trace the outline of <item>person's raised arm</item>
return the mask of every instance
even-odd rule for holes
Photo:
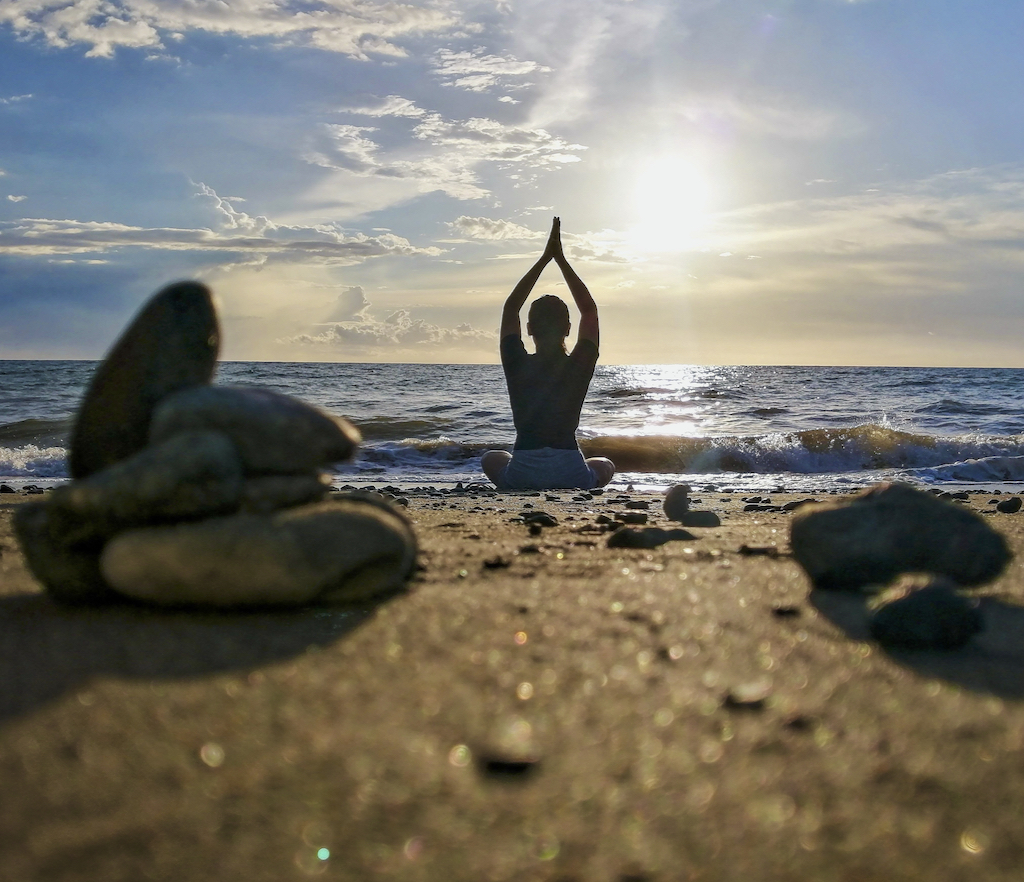
[[[581,315],[577,338],[578,341],[584,339],[591,340],[595,346],[599,346],[599,325],[597,305],[587,287],[573,269],[569,263],[563,252],[560,237],[560,222],[558,228],[558,236],[554,247],[552,256],[561,271],[576,305]]]
[[[509,336],[521,336],[520,312],[542,272],[554,255],[554,243],[558,238],[559,220],[556,216],[553,223],[552,230],[548,242],[542,255],[517,284],[507,299],[503,308],[499,333],[499,339]]]

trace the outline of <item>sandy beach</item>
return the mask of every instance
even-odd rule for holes
[[[788,552],[789,511],[745,511],[744,494],[694,493],[724,524],[651,550],[610,548],[599,519],[628,509],[626,495],[406,492],[420,545],[420,568],[406,592],[370,608],[222,614],[159,611],[128,605],[88,611],[54,605],[28,573],[10,527],[13,508],[35,497],[17,493],[0,496],[0,781],[0,878],[10,881],[267,879],[554,880],[561,882],[660,882],[664,880],[1019,880],[1024,857],[1024,518],[994,513],[991,492],[974,493],[965,504],[991,518],[1017,555],[999,581],[972,592],[981,596],[986,629],[960,651],[888,653],[867,638],[865,603],[858,595],[815,591]],[[658,493],[629,493],[633,505],[648,503],[650,524],[668,527]],[[518,515],[548,512],[558,525],[531,530]],[[806,497],[772,493],[772,508]]]

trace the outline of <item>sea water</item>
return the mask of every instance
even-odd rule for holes
[[[583,409],[578,437],[586,453],[610,456],[620,469],[615,483],[658,488],[682,480],[705,488],[747,490],[817,490],[856,487],[894,478],[920,484],[980,484],[991,487],[1024,484],[1024,369],[642,365],[599,365]],[[511,447],[514,433],[502,372],[499,365],[352,364],[226,362],[219,365],[216,383],[262,386],[296,396],[349,419],[358,426],[365,440],[355,461],[337,467],[336,483],[414,485],[482,481],[478,458],[487,449]],[[73,414],[97,363],[89,361],[0,361],[0,478],[16,485],[53,483],[67,478],[66,455]]]

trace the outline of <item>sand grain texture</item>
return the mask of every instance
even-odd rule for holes
[[[28,574],[10,531],[11,511],[24,497],[0,505],[0,781],[0,878],[10,881],[137,880],[443,879],[608,882],[678,880],[1017,880],[1024,858],[1024,527],[1015,515],[992,515],[1017,556],[997,583],[977,590],[987,630],[956,652],[887,653],[868,639],[865,604],[856,594],[815,591],[787,553],[789,513],[742,512],[742,501],[707,494],[698,506],[723,515],[723,526],[653,549],[608,549],[594,518],[624,508],[609,498],[411,494],[410,512],[420,538],[422,570],[405,593],[374,608],[221,614],[156,611],[130,605],[79,611],[52,604]],[[526,502],[559,520],[536,536],[512,519]],[[669,527],[657,496],[649,497],[652,526]]]

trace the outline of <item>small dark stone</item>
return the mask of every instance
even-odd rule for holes
[[[17,492],[13,488],[6,484],[0,484],[0,493],[13,493]]]
[[[528,524],[528,531],[531,536],[538,536],[542,534],[543,528],[540,523],[533,522]]]
[[[1020,497],[1015,496],[999,501],[996,505],[997,510],[1002,513],[1017,513],[1021,508],[1023,503]]]
[[[816,725],[816,721],[814,717],[801,714],[796,714],[784,720],[783,726],[791,731],[804,733],[813,730]]]
[[[640,511],[629,511],[625,512],[619,512],[615,513],[615,519],[622,523],[629,524],[646,524],[648,521],[648,513]]]
[[[605,514],[600,514],[595,519],[595,523],[600,525],[604,525],[613,523],[613,519]]]
[[[608,548],[640,548],[649,549],[657,547],[670,541],[689,540],[696,539],[694,535],[683,529],[675,529],[667,530],[656,527],[649,527],[638,529],[623,527],[610,536],[607,543]]]
[[[558,525],[557,519],[548,513],[540,511],[534,512],[523,512],[522,517],[525,523],[537,525],[541,527],[553,527]]]
[[[493,558],[485,559],[482,563],[482,567],[486,569],[499,569],[508,568],[510,565],[510,561],[503,557],[497,556]]]
[[[943,579],[936,579],[926,586],[912,591],[903,597],[882,606],[873,613],[869,623],[871,635],[883,645],[909,649],[956,649],[966,644],[971,637],[983,629],[983,620],[976,600],[957,594],[954,585]]]
[[[628,509],[639,510],[648,510],[650,506],[649,501],[645,500],[630,500],[625,503],[625,507]]]
[[[78,412],[72,432],[69,455],[69,468],[73,478],[82,478],[123,459],[146,446],[152,411],[163,398],[179,390],[208,383],[212,378],[219,346],[219,330],[210,292],[204,285],[194,282],[180,282],[164,288],[149,301],[119,338],[94,374]]]
[[[775,546],[750,546],[743,543],[738,550],[738,554],[745,556],[764,556],[774,558],[779,557],[779,549]]]
[[[797,617],[801,615],[801,609],[797,606],[788,605],[790,606],[777,606],[772,608],[772,614],[779,618],[784,618]]]
[[[537,766],[537,761],[506,759],[498,757],[485,757],[480,758],[481,772],[490,777],[500,779],[523,778],[533,771]]]

